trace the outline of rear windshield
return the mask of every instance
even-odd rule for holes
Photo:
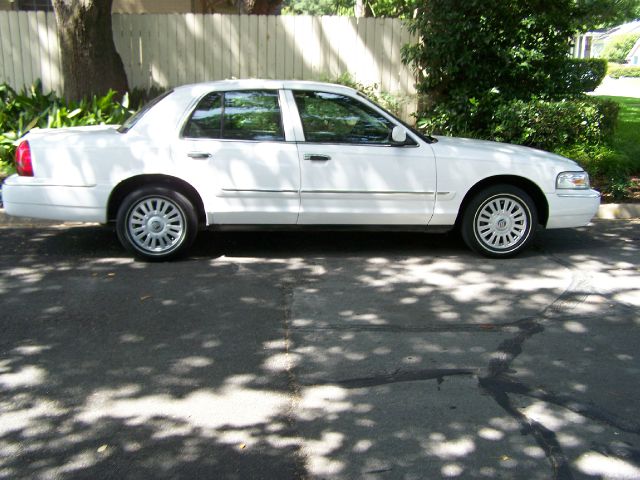
[[[155,98],[150,101],[139,110],[130,117],[116,130],[120,133],[127,133],[149,110],[163,99],[172,93],[173,93],[173,90],[169,90]]]

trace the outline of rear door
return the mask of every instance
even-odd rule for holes
[[[295,224],[298,216],[300,176],[298,154],[292,133],[281,113],[281,90],[240,90],[223,92],[211,92],[201,98],[182,130],[180,138],[174,150],[174,157],[185,167],[194,170],[202,191],[206,191],[204,202],[207,209],[209,223],[236,224]]]

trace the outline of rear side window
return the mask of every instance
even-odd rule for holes
[[[235,91],[233,92],[211,92],[201,99],[188,121],[183,131],[183,137],[188,138],[249,140],[262,141],[280,141],[284,140],[278,93],[273,91]]]
[[[208,94],[201,100],[191,116],[183,132],[183,137],[194,138],[210,138],[214,139],[221,138],[222,102],[223,97],[221,93],[214,92]]]

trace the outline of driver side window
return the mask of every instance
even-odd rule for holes
[[[390,143],[390,133],[394,125],[388,120],[370,107],[355,99],[342,95],[324,92],[300,91],[294,91],[294,96],[301,119],[306,142],[317,143],[360,144],[371,144],[386,145]]]

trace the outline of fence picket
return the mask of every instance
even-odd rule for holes
[[[48,57],[50,61],[51,81],[50,87],[52,91],[56,91],[60,93],[64,91],[64,77],[62,73],[62,64],[59,40],[58,38],[56,21],[55,16],[52,12],[48,12],[46,18],[46,28],[48,43]]]
[[[10,43],[9,47],[12,53],[12,57],[14,64],[14,73],[15,89],[21,89],[25,86],[25,82],[23,66],[23,54],[20,36],[19,23],[19,16],[13,18],[13,21],[9,21],[9,29]]]
[[[37,50],[36,46],[32,46],[30,42],[29,22],[28,13],[26,12],[18,12],[17,30],[21,47],[20,58],[20,64],[22,68],[22,86],[27,87],[31,85],[35,79],[32,70],[32,62],[35,50]]]
[[[15,88],[14,62],[13,61],[9,28],[9,12],[5,11],[0,11],[0,41],[2,46],[0,54],[0,59],[3,63],[3,67],[0,73],[3,75],[2,79],[3,83],[7,83],[11,86]]]

